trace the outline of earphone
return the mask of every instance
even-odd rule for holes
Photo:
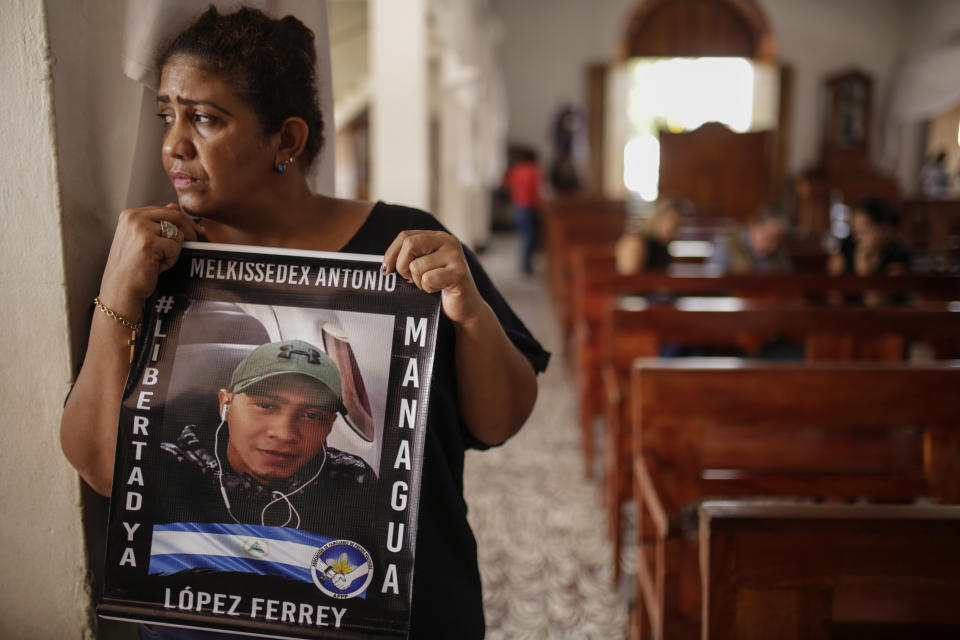
[[[219,458],[218,445],[219,432],[226,420],[226,418],[229,402],[224,402],[222,406],[220,415],[221,421],[215,433],[214,454],[218,464],[217,476],[221,494],[229,515],[240,525],[239,521],[233,516],[230,503],[224,486],[222,481],[223,469],[222,463]]]
[[[280,527],[286,527],[290,522],[292,517],[296,516],[296,524],[293,528],[299,528],[301,521],[300,515],[291,502],[289,498],[310,485],[321,473],[327,458],[326,444],[322,445],[323,457],[316,473],[308,480],[295,490],[287,494],[277,490],[272,491],[271,495],[274,499],[267,503],[261,512],[261,525],[266,527],[265,520],[266,511],[273,505],[280,501],[286,501],[288,508],[288,519]],[[214,455],[218,465],[217,477],[221,495],[229,516],[238,524],[243,524],[232,514],[231,505],[223,481],[223,464],[219,457],[219,437],[220,431],[225,423],[229,402],[224,402],[220,414],[221,420],[215,432],[214,445]]]

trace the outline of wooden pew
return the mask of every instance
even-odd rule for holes
[[[645,306],[642,300],[623,298],[617,301],[605,317],[601,332],[605,346],[601,373],[604,387],[604,489],[615,564],[614,577],[619,578],[619,554],[622,543],[621,506],[630,496],[633,445],[628,420],[632,398],[627,391],[633,363],[637,357],[656,357],[664,343],[727,346],[740,344],[748,356],[768,339],[779,336],[803,344],[807,362],[864,360],[882,362],[902,362],[908,341],[953,338],[960,336],[960,312],[951,311],[951,304],[927,303],[911,307],[880,308],[812,306],[799,301],[753,301],[736,298],[681,298],[671,304]]]
[[[624,220],[622,216],[605,215],[571,218],[557,223],[553,234],[553,247],[548,252],[547,275],[557,314],[566,334],[571,323],[571,303],[574,263],[581,252],[599,250],[612,252],[612,247],[622,231]]]
[[[948,503],[960,499],[960,363],[921,365],[861,363],[795,364],[708,359],[637,360],[631,380],[631,420],[634,431],[634,496],[638,509],[637,600],[632,627],[637,637],[694,638],[700,634],[700,587],[698,575],[696,529],[687,525],[684,515],[699,500],[713,497],[788,496],[838,500],[908,501],[923,495]]]
[[[573,197],[569,196],[550,200],[544,203],[543,216],[543,237],[549,287],[558,308],[562,309],[566,302],[569,279],[568,268],[570,246],[582,244],[595,244],[612,245],[622,232],[626,222],[626,204],[622,201],[601,198]]]
[[[614,254],[615,245],[623,231],[622,227],[617,234],[611,237],[608,230],[599,231],[588,229],[580,229],[579,238],[569,244],[564,256],[565,263],[564,273],[567,277],[569,287],[576,288],[578,280],[584,277],[617,277]],[[681,218],[676,237],[677,243],[690,242],[711,243],[716,237],[733,224],[732,220],[714,215],[686,215]],[[703,262],[704,256],[674,256],[674,271],[681,272],[685,270],[697,275],[710,274],[709,270],[705,270]],[[563,309],[561,318],[564,334],[565,344],[568,344],[572,331],[573,304],[576,293],[572,289],[567,298],[569,305]],[[661,275],[677,275],[672,271]],[[650,275],[648,272],[638,275]]]
[[[702,582],[702,640],[787,640],[845,638],[960,638],[960,506],[833,505],[733,502],[705,502],[699,507],[700,563]]]
[[[731,344],[735,336],[750,337],[746,342],[777,336],[805,342],[807,359],[817,361],[854,358],[893,361],[902,359],[907,341],[950,337],[960,335],[960,302],[928,302],[911,305],[871,308],[859,306],[830,306],[810,304],[800,300],[754,300],[732,297],[681,297],[670,302],[652,304],[642,297],[625,296],[613,301],[604,317],[601,338],[606,347],[605,360],[611,362],[633,357],[621,348],[630,345],[631,341],[613,342],[623,336],[636,336],[641,342],[652,341],[657,349],[664,343],[709,344]]]
[[[553,215],[547,253],[554,258],[548,260],[551,285],[563,328],[565,355],[572,331],[572,287],[579,272],[601,273],[615,276],[614,246],[626,227],[626,207],[621,204],[621,209],[603,208],[588,212],[568,211]],[[683,216],[677,231],[677,241],[686,241],[710,242],[733,224],[733,220],[716,215],[691,214]],[[673,256],[678,267],[687,266],[702,267],[703,256],[695,257]]]
[[[574,338],[575,327],[586,320],[586,316],[594,309],[588,304],[592,300],[588,286],[595,282],[603,282],[611,277],[616,277],[614,249],[612,245],[582,245],[573,247],[570,252],[570,281],[567,307],[559,314],[565,350]]]
[[[940,272],[956,272],[960,266],[960,247],[957,243],[957,239],[960,235],[960,200],[907,200],[902,203],[903,225],[903,234],[910,245],[919,252],[922,261],[929,270]]]
[[[685,267],[680,271],[691,275],[676,276],[669,273],[647,273],[629,276],[614,275],[610,270],[613,261],[612,250],[608,248],[581,246],[574,251],[570,318],[569,322],[574,346],[572,356],[580,401],[579,412],[586,475],[591,475],[593,456],[593,427],[595,419],[602,414],[603,400],[602,374],[603,348],[600,329],[605,311],[615,297],[634,294],[651,294],[661,296],[684,295],[728,295],[751,299],[802,299],[824,301],[831,297],[874,291],[887,295],[905,293],[910,300],[927,301],[960,300],[960,277],[948,276],[863,277],[857,276],[834,277],[820,274],[709,276],[705,270]]]
[[[667,272],[650,272],[626,276],[613,273],[613,249],[601,246],[579,246],[572,251],[571,334],[583,327],[588,330],[595,329],[609,299],[624,295],[699,296],[715,295],[757,299],[799,299],[822,302],[843,301],[843,297],[871,291],[885,297],[901,295],[910,301],[941,301],[960,300],[960,276],[832,276],[816,273],[777,275],[715,275],[705,266],[684,265]]]
[[[830,276],[823,273],[801,273],[778,275],[719,275],[706,265],[675,265],[666,271],[621,275],[615,273],[613,247],[587,244],[573,247],[570,251],[571,275],[571,321],[570,334],[579,325],[601,315],[608,299],[624,295],[720,295],[746,298],[799,299],[828,302],[847,295],[854,295],[869,291],[885,296],[904,295],[909,301],[944,301],[960,299],[960,277],[944,275],[856,276],[852,275]]]

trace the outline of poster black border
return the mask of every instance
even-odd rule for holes
[[[371,271],[379,274],[380,256],[288,250],[203,243],[186,243],[177,264],[161,276],[154,294],[146,303],[143,328],[125,389],[118,430],[117,453],[110,512],[103,597],[96,613],[105,618],[278,638],[322,638],[405,637],[409,621],[424,442],[440,308],[439,294],[426,294],[393,274],[393,288],[386,286],[383,274],[371,279]],[[394,475],[386,471],[394,452],[387,449],[388,431],[403,429],[400,407],[402,363],[414,356],[420,356],[420,388],[407,399],[415,398],[418,405],[410,441],[413,465],[406,477],[409,489],[402,549],[394,559],[402,580],[403,616],[394,604],[371,614],[372,607],[363,607],[349,628],[327,631],[314,627],[293,627],[255,620],[230,618],[165,609],[155,597],[151,599],[143,592],[156,582],[145,568],[118,567],[127,534],[123,527],[125,479],[130,472],[131,423],[144,387],[144,371],[151,364],[166,374],[149,389],[165,400],[183,316],[191,300],[231,301],[265,305],[311,308],[394,316],[394,332],[381,445],[375,538],[378,546],[386,540],[388,504],[384,497]],[[207,265],[235,261],[316,268],[327,267],[363,272],[358,288],[356,275],[342,277],[343,286],[298,281],[252,283],[227,276],[218,266],[212,277],[196,272],[196,259]],[[427,319],[425,347],[403,344],[407,316]],[[149,550],[153,520],[146,520],[140,550]],[[159,447],[159,428],[146,438],[148,448]],[[177,301],[164,314],[158,302],[172,295]],[[150,419],[164,425],[163,408],[160,404]],[[377,282],[381,288],[372,296],[368,285]],[[255,595],[256,588],[243,590],[246,598]]]

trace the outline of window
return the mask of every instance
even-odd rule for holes
[[[624,185],[635,196],[646,201],[654,201],[658,197],[659,159],[659,133],[664,130],[674,132],[693,131],[706,122],[721,122],[737,133],[775,128],[778,109],[779,78],[776,67],[742,58],[707,57],[703,58],[637,58],[628,63],[626,75],[627,142],[624,148]]]

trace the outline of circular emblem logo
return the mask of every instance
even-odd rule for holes
[[[314,582],[318,589],[327,595],[337,599],[346,599],[356,597],[364,593],[373,578],[373,566],[371,556],[364,547],[352,541],[346,540],[334,540],[321,547],[315,554],[311,563],[311,574]]]
[[[243,542],[243,548],[246,554],[251,557],[257,559],[262,559],[268,556],[270,551],[268,542],[266,540],[256,539],[250,539]]]

